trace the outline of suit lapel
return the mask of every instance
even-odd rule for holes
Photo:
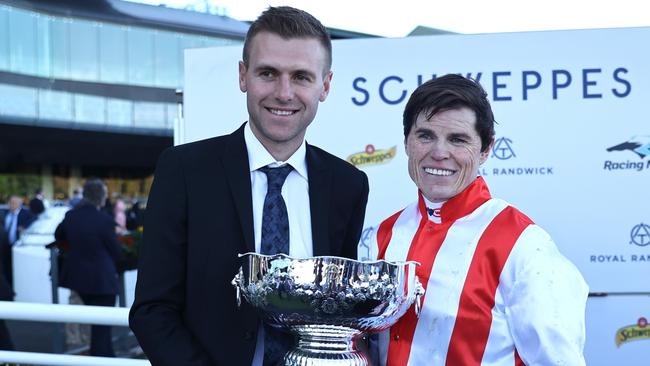
[[[309,184],[309,190],[311,221],[312,226],[313,256],[320,256],[330,254],[329,222],[331,187],[331,168],[323,158],[319,155],[317,150],[308,144],[306,146],[306,155]]]
[[[253,225],[252,200],[250,175],[248,158],[243,131],[245,124],[228,136],[225,151],[222,155],[222,160],[233,197],[234,204],[238,215],[245,241],[246,251],[255,252]]]

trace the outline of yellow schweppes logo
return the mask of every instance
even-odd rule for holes
[[[624,343],[637,340],[650,339],[650,326],[648,326],[648,322],[645,317],[641,317],[636,324],[620,328],[616,333],[616,339],[615,341],[618,348]]]
[[[370,144],[366,146],[365,151],[353,154],[348,157],[347,161],[356,166],[363,166],[372,165],[383,164],[388,162],[394,158],[396,154],[396,146],[389,149],[381,150],[376,150],[374,145]]]

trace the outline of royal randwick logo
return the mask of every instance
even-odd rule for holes
[[[353,155],[348,156],[347,161],[354,165],[358,167],[363,166],[383,164],[388,162],[392,160],[396,155],[396,145],[388,149],[381,150],[377,150],[372,144],[368,144],[364,151],[352,154]]]
[[[373,226],[367,227],[363,229],[358,247],[358,254],[359,260],[373,260],[376,258],[371,258],[371,252],[372,238],[374,233],[377,228]]]
[[[589,261],[592,263],[628,263],[632,264],[639,263],[645,265],[650,264],[650,251],[646,250],[650,248],[650,225],[649,225],[642,222],[633,226],[629,233],[629,245],[636,249],[632,250],[632,253],[626,253],[606,252],[594,253],[589,255]],[[634,247],[636,246],[641,248]]]
[[[553,167],[549,166],[541,166],[519,165],[526,159],[514,159],[518,158],[514,148],[515,142],[508,137],[500,137],[495,140],[492,150],[491,157],[497,159],[490,162],[489,159],[487,165],[479,169],[479,174],[483,176],[524,176],[553,175]]]
[[[650,339],[650,326],[648,326],[648,320],[644,317],[640,317],[637,322],[637,324],[629,325],[621,328],[617,330],[615,338],[616,347],[620,347],[624,343],[633,341],[646,339]]]
[[[630,243],[633,244],[644,247],[650,245],[650,225],[645,224],[641,223],[634,226],[631,231],[630,236],[631,240]]]
[[[603,169],[608,171],[621,170],[631,170],[642,171],[650,168],[650,159],[646,160],[645,158],[650,154],[650,135],[638,135],[632,137],[626,141],[620,142],[610,147],[606,148],[606,152],[613,152],[622,158],[625,157],[626,160],[605,160]],[[635,154],[638,158],[631,157]]]
[[[506,137],[501,137],[496,139],[494,145],[492,149],[492,156],[500,160],[507,160],[511,158],[516,157],[515,153],[512,147],[513,143],[512,140]]]

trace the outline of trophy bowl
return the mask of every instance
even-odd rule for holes
[[[281,254],[275,255],[264,255],[256,253],[244,253],[242,267],[231,283],[235,286],[238,305],[241,301],[241,296],[255,308],[267,324],[277,328],[283,328],[297,336],[297,346],[284,356],[285,365],[348,365],[363,366],[368,365],[368,356],[356,348],[357,339],[365,333],[384,330],[394,324],[415,301],[415,312],[419,313],[420,297],[425,293],[415,273],[416,262],[360,261],[331,256],[325,256],[300,259]]]

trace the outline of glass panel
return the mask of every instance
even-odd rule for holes
[[[117,26],[108,24],[104,24],[99,27],[100,35],[100,78],[102,82],[127,83],[127,51],[126,42],[127,38],[126,29],[122,26]]]
[[[70,55],[71,77],[74,79],[95,81],[99,80],[98,35],[97,26],[90,22],[74,19],[70,24]]]
[[[158,32],[155,38],[155,66],[156,86],[164,87],[175,88],[180,86],[181,70],[181,57],[182,57],[178,35],[166,32]]]
[[[135,127],[146,128],[165,128],[165,105],[161,103],[141,102],[134,102],[134,121]]]
[[[205,37],[193,35],[187,35],[187,34],[181,36],[181,47],[184,51],[184,49],[193,48],[199,48],[204,47],[203,38]]]
[[[74,106],[75,110],[75,120],[78,122],[84,122],[101,124],[105,124],[105,99],[101,97],[77,94],[74,97],[75,102]]]
[[[151,31],[137,28],[130,28],[128,32],[128,79],[130,84],[154,85],[154,53],[153,48],[154,46],[153,35]]]
[[[43,119],[64,120],[69,121],[73,120],[73,105],[72,96],[70,93],[64,92],[40,89],[38,97],[39,101],[39,117]]]
[[[50,46],[51,67],[52,77],[57,78],[70,79],[70,51],[69,30],[70,20],[65,18],[54,18],[50,23]]]
[[[176,103],[167,103],[166,106],[167,116],[166,114],[167,120],[167,122],[164,128],[173,129],[175,122],[178,117],[178,107]]]
[[[243,44],[243,42],[236,40],[225,39],[217,38],[206,37],[205,40],[205,47],[225,46],[230,45]]]
[[[43,14],[37,14],[36,19],[36,49],[37,53],[36,66],[36,72],[37,76],[50,77],[50,58],[51,60],[50,51],[50,17]]]
[[[0,114],[5,115],[25,117],[36,117],[36,89],[29,88],[10,85],[0,84]]]
[[[10,30],[9,37],[9,46],[10,69],[12,71],[28,74],[35,74],[36,70],[36,43],[35,32],[36,34],[35,18],[30,12],[14,9],[10,12],[9,21]]]
[[[0,4],[0,70],[5,70],[5,71],[9,69],[9,20],[8,22],[9,14],[9,8]]]
[[[127,100],[113,99],[107,99],[107,124],[115,126],[132,126],[133,104],[132,102]]]

